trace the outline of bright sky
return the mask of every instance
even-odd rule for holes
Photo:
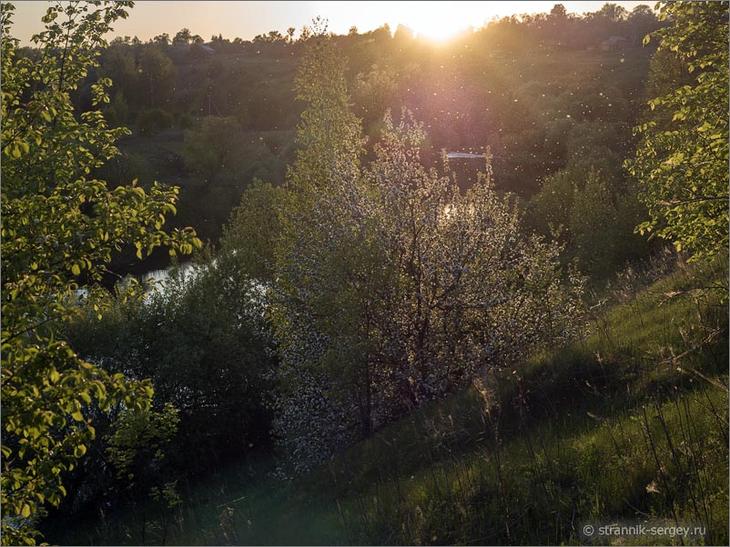
[[[548,12],[557,1],[514,1],[448,2],[426,1],[417,2],[399,1],[331,1],[327,2],[269,1],[145,1],[137,1],[127,20],[118,21],[112,36],[137,36],[144,41],[165,32],[172,36],[184,26],[208,40],[212,34],[220,34],[231,39],[237,36],[246,40],[271,30],[277,30],[283,33],[291,26],[299,30],[317,15],[329,20],[329,29],[339,34],[346,33],[353,24],[361,31],[372,30],[388,23],[393,31],[400,24],[407,26],[417,34],[436,39],[444,39],[469,27],[479,27],[494,17],[523,13]],[[32,35],[42,29],[41,18],[47,6],[47,2],[29,1],[17,1],[13,34],[27,45]],[[567,10],[574,13],[597,11],[603,5],[604,1],[562,1]],[[653,0],[615,2],[630,10],[640,4],[653,5]]]

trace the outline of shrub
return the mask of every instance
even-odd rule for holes
[[[161,108],[152,108],[150,109],[145,109],[138,114],[137,121],[137,128],[140,134],[149,136],[157,134],[162,130],[170,128],[173,123],[173,116]]]

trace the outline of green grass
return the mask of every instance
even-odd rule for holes
[[[164,535],[169,544],[203,544],[540,544],[585,543],[580,531],[585,522],[644,521],[706,525],[707,537],[693,539],[691,543],[728,544],[728,466],[727,313],[714,294],[691,289],[725,279],[725,268],[677,272],[641,291],[637,296],[598,313],[592,323],[592,335],[570,347],[538,355],[520,366],[489,376],[481,389],[472,388],[430,405],[385,428],[307,476],[288,482],[274,480],[251,464],[233,466],[188,487],[184,505]],[[72,537],[61,538],[76,543],[142,543],[140,511],[78,527]],[[677,537],[621,539],[621,543],[680,543]],[[160,543],[163,530],[147,523],[144,542]],[[154,522],[154,510],[146,510],[147,518]]]

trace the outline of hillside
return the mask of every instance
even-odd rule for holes
[[[222,37],[221,20],[267,24],[266,12],[294,23],[280,4],[216,3],[203,8],[213,18],[190,17],[179,32],[111,37],[135,2],[49,2],[29,46],[21,46],[27,5],[2,4],[2,193],[2,264],[0,544],[269,544],[716,544],[728,542],[728,89],[728,0],[717,2],[659,2],[654,8],[608,3],[578,15],[557,3],[546,13],[517,13],[519,3],[499,5],[509,12],[439,40],[406,24],[422,10],[407,9],[394,33],[389,23],[360,33],[361,14],[348,10],[348,23],[334,34],[325,18],[246,39]],[[475,13],[442,3],[450,18],[433,16],[434,30],[459,17],[476,24]],[[189,18],[188,2],[164,7]]]
[[[187,544],[421,544],[578,543],[587,541],[579,532],[592,518],[689,524],[707,526],[706,544],[728,543],[727,439],[727,310],[712,291],[696,290],[697,284],[721,286],[726,276],[724,267],[700,270],[681,268],[642,289],[647,272],[626,275],[592,322],[591,335],[563,350],[537,356],[513,370],[503,370],[484,384],[427,407],[385,428],[315,472],[294,481],[278,481],[263,472],[272,468],[269,462],[250,462],[229,468],[199,482],[186,484],[188,491],[175,514],[162,513],[154,507],[141,508],[127,517],[58,531],[47,536],[53,543],[104,544],[121,542]],[[652,540],[679,543],[677,537]]]

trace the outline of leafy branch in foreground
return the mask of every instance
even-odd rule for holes
[[[727,251],[728,241],[728,23],[728,2],[671,2],[661,5],[659,19],[671,21],[669,25],[648,36],[647,41],[654,37],[659,39],[658,55],[674,55],[689,74],[690,82],[684,85],[675,86],[649,102],[653,118],[635,129],[642,137],[634,159],[627,161],[628,170],[641,184],[640,197],[648,207],[650,218],[637,228],[641,233],[654,232],[658,237],[671,240],[678,250],[686,249],[692,253],[694,259],[710,259]]]
[[[127,130],[110,128],[98,108],[109,101],[110,79],[101,79],[92,84],[93,109],[80,114],[74,110],[71,95],[97,64],[98,51],[105,45],[104,35],[118,18],[125,18],[132,2],[86,2],[54,3],[44,16],[45,30],[32,39],[39,49],[39,58],[32,60],[18,54],[18,41],[10,35],[13,5],[2,3],[2,144],[3,178],[1,201],[2,217],[2,412],[2,532],[4,544],[32,544],[39,535],[33,524],[45,504],[58,505],[66,493],[62,478],[86,452],[88,444],[96,435],[90,419],[94,413],[149,408],[153,392],[150,382],[128,381],[123,374],[111,374],[79,358],[68,344],[57,336],[57,329],[76,309],[80,288],[96,285],[105,273],[114,253],[134,244],[139,259],[161,245],[169,248],[171,253],[189,253],[201,244],[191,229],[163,231],[166,215],[175,211],[178,189],[154,185],[146,190],[134,184],[110,189],[104,181],[93,178],[94,171],[119,152],[113,143]]]

